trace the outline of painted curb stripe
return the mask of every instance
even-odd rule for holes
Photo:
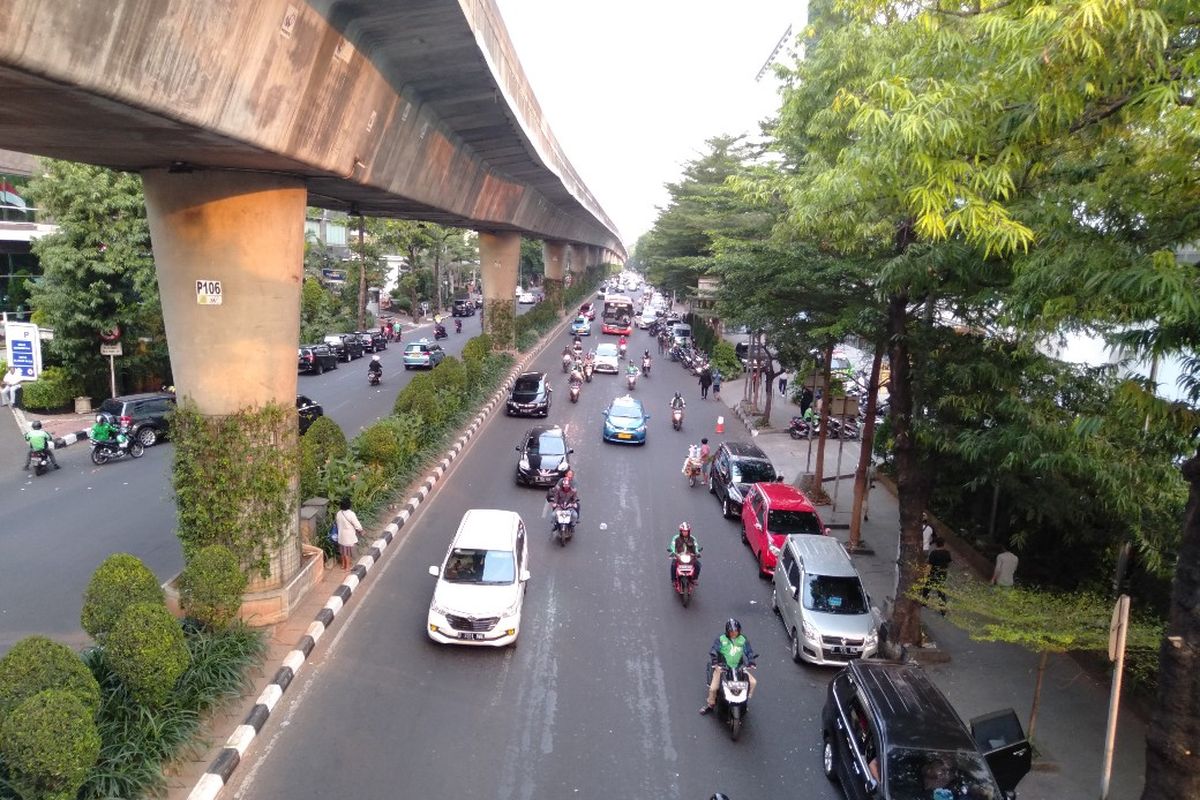
[[[374,564],[382,558],[383,552],[449,469],[452,463],[464,449],[527,365],[546,347],[555,335],[556,331],[550,333],[540,344],[513,367],[501,388],[432,472],[427,477],[415,496],[409,498],[404,507],[383,530],[382,536],[374,541],[368,554],[362,556],[317,614],[295,648],[288,653],[270,684],[264,689],[243,723],[234,730],[219,755],[214,759],[188,795],[188,800],[215,800],[223,789],[255,737],[262,730],[274,708],[319,640]],[[86,430],[63,437],[64,447],[87,435]],[[569,324],[569,317],[557,327],[562,328]]]

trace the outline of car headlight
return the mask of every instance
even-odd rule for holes
[[[515,600],[511,606],[507,608],[501,613],[501,617],[504,618],[511,617],[517,614],[519,610],[520,604],[519,600]]]
[[[520,469],[524,470],[528,470],[530,467],[530,463],[527,457],[522,457],[519,462]]]
[[[445,617],[451,614],[453,611],[441,606],[435,602],[431,602],[430,611]]]
[[[814,627],[806,620],[801,619],[801,623],[802,631],[805,638],[811,641],[817,641],[819,638],[818,633]]]

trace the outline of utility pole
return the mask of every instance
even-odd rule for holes
[[[364,238],[365,234],[365,219],[361,212],[358,214],[359,224],[359,287],[357,309],[357,330],[366,330],[365,320],[367,291],[366,272],[366,258]]]

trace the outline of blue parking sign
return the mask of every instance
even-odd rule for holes
[[[36,380],[40,369],[40,335],[36,325],[29,323],[16,323],[10,322],[5,325],[5,333],[7,345],[7,362],[15,368],[22,378],[28,380]]]

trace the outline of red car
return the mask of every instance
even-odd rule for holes
[[[752,484],[744,497],[742,508],[742,541],[748,544],[758,559],[761,577],[772,577],[776,563],[776,555],[771,551],[771,547],[782,548],[788,534],[829,534],[819,515],[805,494],[794,487],[780,482],[761,482]]]
[[[590,321],[594,321],[596,313],[595,311],[594,304],[589,302],[590,303],[585,303],[580,307],[579,314],[586,317]]]

